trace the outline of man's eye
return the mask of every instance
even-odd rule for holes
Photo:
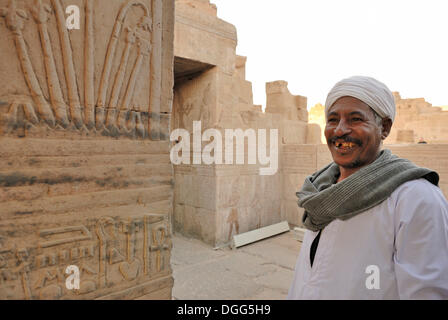
[[[362,121],[362,118],[356,117],[351,119],[353,120],[351,121]]]
[[[334,123],[338,120],[334,118],[330,118],[332,119],[328,119],[328,122],[330,123]]]

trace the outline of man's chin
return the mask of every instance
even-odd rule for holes
[[[340,159],[340,157],[333,157],[334,162],[340,167],[342,167],[348,169],[352,169],[357,168],[362,166],[362,163],[359,158],[351,159]]]

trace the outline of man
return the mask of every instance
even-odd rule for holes
[[[299,206],[305,209],[303,221],[306,231],[297,263],[293,281],[287,299],[448,299],[448,204],[438,186],[439,175],[428,169],[418,167],[408,160],[399,158],[391,154],[390,150],[381,150],[382,142],[389,134],[395,115],[395,105],[393,95],[385,85],[370,77],[355,76],[338,82],[329,93],[325,106],[326,120],[325,137],[334,162],[307,178],[301,190],[297,192]]]

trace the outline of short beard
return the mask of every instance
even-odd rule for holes
[[[344,166],[340,165],[340,166],[347,169],[352,169],[362,167],[364,165],[359,158],[357,159],[351,163],[347,165],[342,165]]]
[[[359,157],[352,162],[346,165],[339,165],[338,163],[338,166],[348,169],[360,168],[366,165],[366,163],[361,161],[360,157]],[[381,152],[379,151],[377,155],[373,161],[371,162],[373,162],[377,159]]]

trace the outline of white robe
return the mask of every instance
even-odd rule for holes
[[[322,231],[312,268],[310,264],[310,245],[318,233],[306,230],[302,245],[296,265],[294,278],[287,299],[448,299],[448,204],[440,189],[423,178],[404,183],[399,187],[382,203],[346,221],[334,220]]]

